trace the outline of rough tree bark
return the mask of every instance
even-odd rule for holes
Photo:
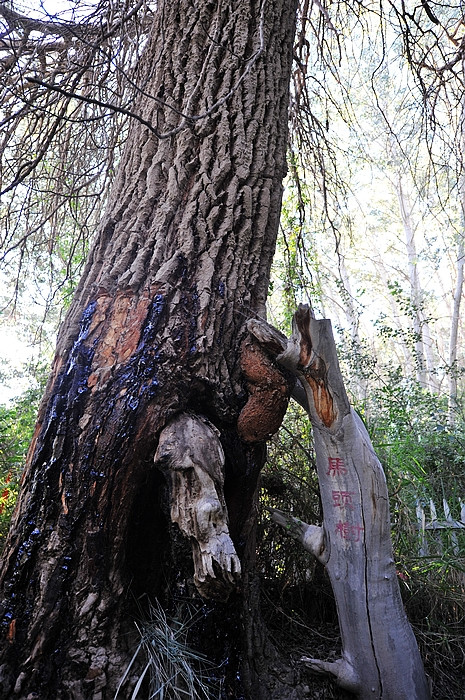
[[[160,4],[140,69],[141,96],[134,110],[160,134],[134,122],[108,205],[78,289],[58,339],[57,350],[31,447],[1,570],[3,640],[0,651],[2,698],[111,699],[131,652],[125,647],[132,628],[131,601],[145,593],[169,609],[174,600],[195,598],[194,579],[202,594],[229,593],[229,604],[212,601],[204,619],[203,650],[225,664],[229,693],[257,698],[286,697],[285,691],[271,690],[266,643],[260,626],[255,589],[252,582],[254,502],[257,478],[264,459],[263,442],[245,443],[239,438],[235,422],[246,398],[238,360],[241,329],[248,316],[263,314],[278,224],[285,167],[289,81],[295,18],[294,1],[236,0],[226,3],[203,0],[178,0]],[[195,439],[209,439],[217,462],[206,466],[196,446],[182,456],[170,444],[170,433],[187,440],[190,429]],[[191,487],[198,497],[189,518],[179,518],[169,490],[185,500]],[[221,531],[215,543],[208,543],[205,532],[216,523]],[[275,410],[263,414],[265,436],[275,428],[265,423],[276,421]],[[195,572],[189,542],[171,521],[171,516],[194,541]],[[242,680],[239,689],[232,687],[238,673]]]
[[[324,519],[321,526],[308,524],[278,511],[273,516],[327,568],[337,605],[343,647],[342,658],[332,663],[310,658],[303,659],[312,670],[332,674],[338,683],[362,700],[428,700],[430,691],[414,636],[405,614],[400,594],[391,544],[388,494],[383,470],[374,452],[367,432],[361,420],[350,407],[340,371],[330,321],[314,319],[309,308],[301,305],[294,317],[292,338],[288,341],[263,321],[251,320],[247,325],[255,338],[276,357],[277,361],[295,375],[305,393],[298,397],[308,410],[314,432],[316,459]]]

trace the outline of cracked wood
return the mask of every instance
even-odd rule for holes
[[[316,320],[308,307],[300,306],[294,317],[292,338],[287,340],[261,320],[249,320],[248,329],[259,342],[276,356],[277,361],[293,373],[305,390],[304,405],[311,419],[314,435],[317,467],[323,511],[322,526],[309,525],[281,512],[274,512],[274,520],[282,525],[326,566],[335,596],[342,639],[342,658],[332,663],[308,657],[302,659],[314,671],[332,674],[340,685],[353,693],[361,700],[427,700],[431,694],[414,635],[406,617],[399,590],[391,542],[388,493],[383,470],[374,452],[367,432],[360,418],[350,407],[339,366],[330,321]]]

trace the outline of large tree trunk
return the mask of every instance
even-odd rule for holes
[[[279,217],[286,150],[288,89],[295,15],[293,1],[236,0],[226,4],[178,0],[160,5],[140,69],[141,96],[134,110],[161,135],[134,121],[108,206],[70,311],[59,335],[56,356],[33,439],[1,571],[4,642],[1,651],[2,698],[111,698],[130,655],[131,602],[144,594],[172,610],[177,602],[197,596],[190,543],[172,522],[176,463],[172,478],[152,464],[161,431],[171,429],[176,416],[198,415],[196,430],[210,429],[218,442],[219,501],[229,512],[221,521],[228,535],[224,570],[214,566],[206,573],[225,581],[230,603],[212,602],[202,621],[205,653],[215,650],[217,662],[229,658],[226,677],[236,679],[240,656],[245,660],[242,675],[250,698],[268,697],[263,640],[250,634],[258,617],[250,570],[253,566],[253,509],[257,478],[264,457],[263,443],[248,445],[239,440],[235,422],[245,398],[237,357],[242,325],[248,316],[263,313]],[[168,467],[166,454],[158,466]]]
[[[308,307],[301,306],[294,316],[292,338],[288,341],[262,321],[249,321],[250,332],[300,381],[302,395],[298,396],[309,412],[315,439],[316,460],[324,518],[322,526],[309,524],[277,511],[274,518],[326,567],[335,596],[342,638],[342,658],[332,662],[309,658],[303,659],[311,669],[333,675],[339,684],[362,700],[428,700],[430,691],[414,636],[405,614],[398,585],[391,542],[388,493],[383,470],[374,452],[367,432],[361,420],[350,406],[339,367],[330,321],[314,319]]]

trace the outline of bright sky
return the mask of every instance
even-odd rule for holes
[[[20,373],[23,367],[33,356],[33,349],[25,344],[20,338],[15,328],[6,326],[2,324],[0,328],[1,341],[0,346],[0,372],[6,370],[9,375],[12,373]],[[11,378],[0,378],[0,404],[4,404],[28,388],[28,382],[24,377],[16,376],[11,376]]]
[[[19,323],[10,315],[9,304],[12,292],[6,280],[0,275],[0,405],[5,403],[24,392],[30,386],[30,378],[26,379],[22,375],[25,366],[36,362],[41,356],[39,345],[33,342],[34,326],[37,327],[43,314],[43,305],[40,304],[37,293],[37,289],[31,290],[29,295],[23,297],[24,314],[19,314]],[[48,327],[44,327],[45,334],[49,333],[53,337],[54,332]]]

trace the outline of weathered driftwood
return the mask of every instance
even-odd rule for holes
[[[229,534],[228,517],[223,491],[225,458],[217,431],[206,419],[183,412],[170,421],[161,433],[154,463],[169,475],[171,489],[171,518],[191,541],[195,573],[193,582],[204,597],[226,597],[236,584],[241,572],[240,562]]]
[[[405,700],[425,700],[431,696],[415,638],[405,614],[400,594],[391,545],[388,494],[383,470],[374,452],[368,435],[361,420],[350,407],[340,372],[330,321],[313,319],[310,308],[301,305],[294,317],[292,338],[287,342],[269,325],[260,321],[249,321],[249,330],[261,344],[273,354],[279,363],[295,374],[306,394],[299,398],[309,412],[314,432],[317,466],[324,517],[322,526],[309,525],[276,510],[274,519],[283,526],[326,566],[336,599],[342,639],[342,658],[333,663],[305,657],[303,661],[314,671],[332,674],[340,685],[362,699]]]

